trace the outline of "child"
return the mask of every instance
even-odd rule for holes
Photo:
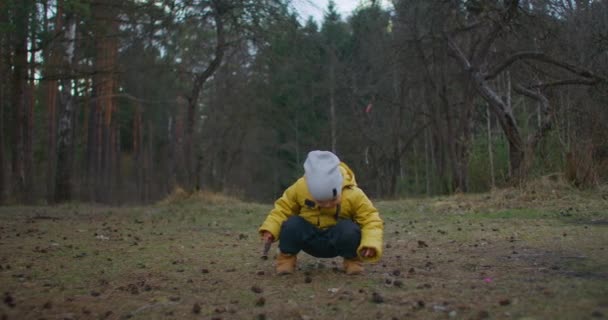
[[[277,257],[276,270],[278,274],[291,274],[295,271],[298,254],[301,250],[315,257],[323,258],[344,257],[344,271],[350,275],[363,273],[362,261],[376,262],[382,256],[383,230],[383,222],[377,210],[362,190],[357,187],[354,174],[350,168],[339,160],[332,152],[316,150],[309,153],[304,164],[305,174],[286,190],[277,201],[259,230],[264,241],[279,241],[280,252]]]

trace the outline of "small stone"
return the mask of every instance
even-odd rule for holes
[[[258,306],[264,306],[266,301],[264,297],[261,297],[257,299],[255,305]]]
[[[17,305],[16,304],[13,297],[9,294],[11,293],[6,292],[5,295],[4,299],[4,303],[10,307],[13,308]]]
[[[199,314],[201,312],[201,308],[199,304],[198,303],[194,303],[192,310],[193,313],[195,314]]]
[[[384,299],[379,293],[375,292],[373,292],[372,295],[372,302],[377,304],[384,303]]]

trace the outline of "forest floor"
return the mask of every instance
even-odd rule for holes
[[[273,261],[260,259],[262,247],[257,230],[272,205],[250,204],[215,196],[196,195],[186,199],[172,199],[155,205],[142,207],[109,207],[75,204],[47,207],[0,207],[0,319],[487,319],[596,319],[608,316],[608,189],[582,192],[567,187],[537,186],[528,188],[499,190],[485,194],[375,202],[385,221],[385,255],[379,263],[366,266],[365,275],[348,276],[341,271],[341,259],[318,259],[300,253],[297,274],[286,276],[275,276]]]

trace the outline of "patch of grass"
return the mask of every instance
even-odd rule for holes
[[[470,319],[588,319],[608,315],[608,224],[601,197],[582,194],[538,195],[536,199],[524,199],[523,191],[509,190],[488,194],[376,202],[385,223],[385,255],[379,263],[366,266],[366,275],[353,277],[343,274],[341,258],[319,259],[303,254],[298,255],[298,272],[290,276],[275,276],[272,259],[260,259],[262,247],[256,230],[272,206],[234,201],[214,202],[192,197],[145,207],[109,207],[72,204],[53,207],[0,207],[0,282],[4,301],[0,306],[0,317],[11,319],[67,318],[122,319],[386,319],[399,318],[418,319],[441,318]]]
[[[547,218],[548,216],[547,212],[543,210],[536,209],[530,208],[522,208],[518,209],[511,209],[496,211],[485,212],[478,214],[472,215],[472,218],[497,219],[514,219],[512,218],[521,219],[538,219]]]

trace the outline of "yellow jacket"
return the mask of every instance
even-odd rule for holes
[[[344,163],[340,163],[340,169],[344,177],[343,181],[339,219],[350,219],[358,224],[361,229],[361,241],[357,252],[359,253],[363,247],[374,248],[378,254],[372,258],[360,258],[374,263],[381,257],[383,250],[383,223],[378,211],[362,190],[357,187],[354,172]],[[283,195],[276,201],[273,208],[260,228],[258,232],[269,231],[274,237],[275,241],[279,239],[280,228],[283,222],[293,215],[298,215],[319,228],[324,229],[333,226],[337,223],[336,216],[337,208],[319,208],[310,194],[304,177],[302,177],[284,191]]]

